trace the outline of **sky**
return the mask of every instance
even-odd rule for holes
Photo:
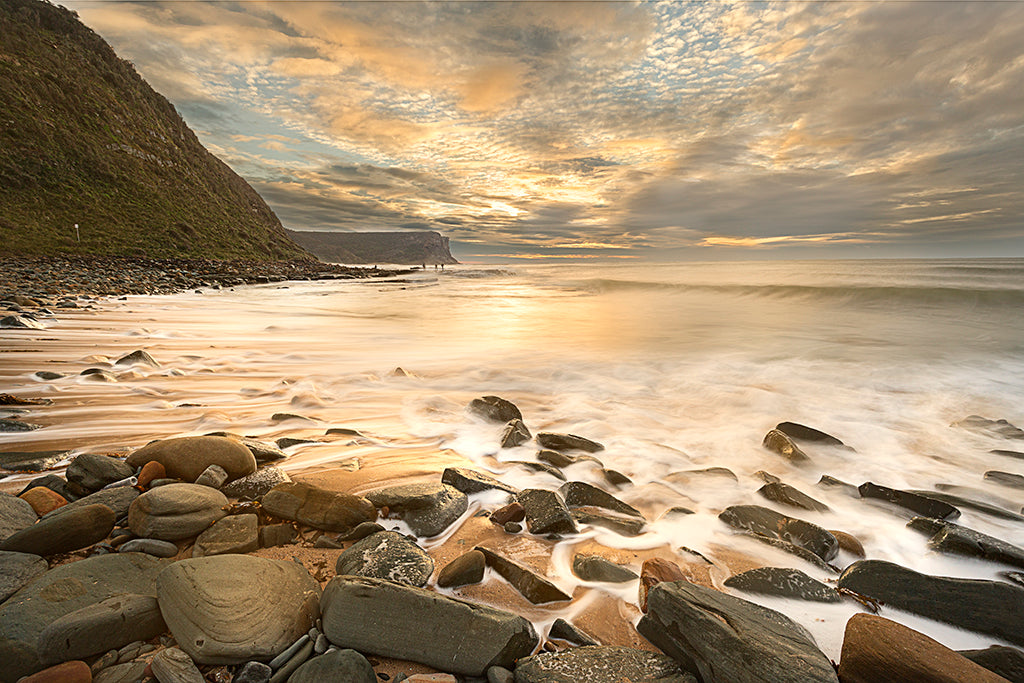
[[[468,260],[584,259],[731,259],[1024,256],[1024,1],[876,1],[426,2],[63,0],[174,105],[205,146],[251,183],[288,228],[300,230],[436,230],[451,237],[456,256]]]

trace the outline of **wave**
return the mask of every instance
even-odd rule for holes
[[[510,269],[496,268],[470,269],[453,268],[448,270],[438,271],[438,274],[446,277],[470,279],[486,279],[500,277],[513,277],[518,276],[516,272]]]

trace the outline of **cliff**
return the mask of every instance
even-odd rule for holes
[[[284,259],[311,257],[289,239],[273,211],[241,177],[207,151],[168,101],[152,89],[103,39],[81,23],[74,12],[37,0],[1,0],[0,5],[0,255],[41,255],[67,253],[169,257]]]
[[[287,230],[288,235],[297,243],[324,261],[335,263],[354,264],[409,264],[413,265],[458,264],[449,249],[449,238],[432,231],[384,232],[320,232]]]

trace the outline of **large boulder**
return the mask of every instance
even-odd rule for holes
[[[422,588],[433,574],[434,564],[429,555],[410,539],[394,531],[381,531],[359,540],[339,555],[336,564],[336,575],[356,575],[384,579]]]
[[[558,492],[541,489],[523,489],[517,496],[517,501],[523,506],[528,529],[531,533],[541,535],[553,533],[558,534],[573,534],[578,532],[573,516]]]
[[[808,633],[781,613],[717,591],[683,581],[659,583],[649,591],[647,614],[639,621],[637,631],[705,683],[813,683],[837,683],[838,679],[829,659],[819,650]]]
[[[515,670],[515,683],[612,683],[633,682],[656,683],[698,683],[695,677],[681,668],[671,657],[653,652],[624,647],[604,646],[584,646],[557,652],[543,652],[518,661]]]
[[[69,552],[90,546],[106,538],[112,530],[116,520],[115,513],[104,505],[94,504],[81,507],[62,515],[45,519],[10,536],[0,543],[0,550],[28,553],[43,556]]]
[[[218,555],[177,561],[162,572],[157,579],[157,596],[161,612],[179,647],[200,664],[240,664],[254,659],[269,660],[283,651],[311,628],[317,617],[321,591],[319,585],[299,563],[242,555]]]
[[[197,535],[228,514],[224,509],[228,504],[227,498],[218,490],[197,484],[180,483],[157,487],[137,497],[129,507],[128,522],[133,533],[140,537],[171,541],[189,538]]]
[[[360,652],[421,663],[444,671],[471,676],[482,676],[490,666],[512,667],[515,661],[530,654],[540,641],[531,623],[522,617],[497,609],[453,599],[431,591],[367,577],[335,576],[326,586],[321,603],[323,632],[332,643],[343,648],[351,648]]]
[[[365,498],[346,493],[330,491],[302,483],[288,482],[277,485],[262,498],[262,506],[265,512],[271,516],[298,522],[302,524],[327,531],[338,532],[347,532],[364,522],[376,521],[377,512],[373,504]]]
[[[718,518],[730,526],[765,536],[782,540],[809,551],[826,562],[834,558],[839,550],[838,540],[830,533],[824,529],[806,521],[786,516],[764,507],[753,505],[738,505],[725,508]]]
[[[138,468],[153,460],[163,464],[168,476],[192,483],[211,465],[215,464],[223,468],[228,474],[230,480],[248,475],[256,470],[256,461],[251,451],[243,444],[233,439],[216,436],[199,436],[166,439],[150,443],[138,449],[128,456],[125,462],[133,468]]]
[[[50,665],[73,659],[83,659],[117,649],[137,640],[147,640],[164,632],[166,628],[155,597],[151,595],[124,594],[113,597],[62,616],[44,628],[39,637],[37,647],[39,656],[43,664]]]
[[[366,497],[378,508],[387,507],[391,513],[397,513],[400,518],[407,523],[414,534],[421,537],[429,537],[439,535],[468,510],[468,496],[453,486],[441,483],[417,483],[389,487],[367,493]]]

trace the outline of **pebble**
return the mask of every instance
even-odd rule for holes
[[[126,541],[118,546],[118,551],[123,553],[136,552],[145,553],[156,557],[167,558],[174,557],[178,552],[178,546],[172,542],[146,538],[136,538]]]
[[[234,677],[232,683],[269,683],[274,670],[265,663],[254,661],[250,661],[241,666],[236,672]]]
[[[219,490],[228,479],[228,474],[222,466],[212,464],[203,471],[195,481],[196,484],[210,487]]]
[[[178,648],[167,648],[157,653],[151,663],[153,674],[160,683],[205,683],[205,679],[194,662],[185,652]]]

